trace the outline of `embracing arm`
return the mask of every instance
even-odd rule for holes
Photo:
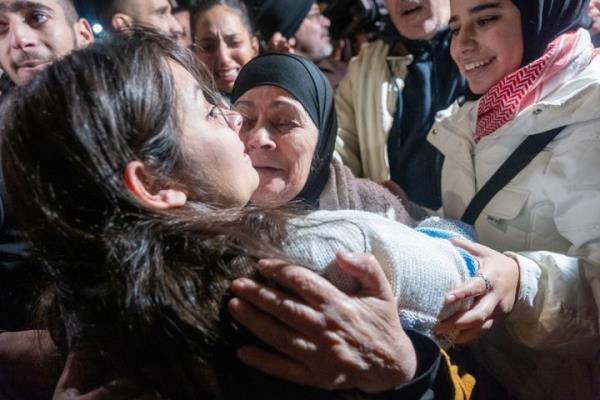
[[[251,348],[242,349],[239,354],[242,361],[269,374],[298,383],[329,389],[361,389],[364,399],[418,399],[432,389],[441,398],[468,399],[475,381],[470,375],[460,375],[432,339],[413,331],[405,332],[400,325],[393,294],[377,260],[372,255],[339,253],[336,260],[343,270],[359,279],[363,288],[351,297],[341,292],[320,276],[305,268],[271,260],[260,262],[260,273],[287,289],[286,293],[245,279],[234,282],[231,289],[237,297],[229,305],[235,319],[264,341],[272,345],[274,350]]]

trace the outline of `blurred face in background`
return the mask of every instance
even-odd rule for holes
[[[68,54],[75,49],[87,45],[93,41],[93,37],[89,23],[83,19],[78,19],[73,10],[65,10],[61,2],[57,0],[36,0],[30,1],[8,0],[0,0],[0,66],[15,84],[20,85],[29,81],[33,76],[58,59]]]
[[[191,35],[190,16],[190,10],[182,10],[174,13],[173,15],[180,25],[182,29],[182,35],[180,39],[181,45],[187,48],[191,47],[192,41]]]
[[[431,40],[436,34],[447,26],[450,15],[450,9],[449,0],[386,0],[386,6],[389,12],[392,22],[401,35],[409,39],[416,40]]]
[[[169,35],[181,45],[183,45],[181,38],[183,35],[183,30],[179,23],[172,14],[172,7],[169,0],[129,0],[123,2],[122,12],[116,13],[113,17],[113,27],[116,29],[124,29],[135,25],[151,27],[156,29]]]
[[[248,27],[243,20],[239,11],[224,5],[217,5],[198,15],[194,23],[194,31],[193,46],[194,52],[213,74],[218,90],[224,93],[230,93],[241,68],[249,61],[257,55],[259,51],[258,39],[252,35]]]
[[[331,55],[333,48],[329,34],[330,20],[321,13],[319,6],[315,2],[312,6],[307,16],[303,21],[295,35],[296,42],[295,49],[299,53],[314,61],[319,61]]]
[[[600,0],[591,0],[589,6],[588,10],[588,14],[592,22],[592,26],[590,28],[590,32],[592,35],[596,35],[600,33]]]

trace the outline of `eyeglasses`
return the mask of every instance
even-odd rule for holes
[[[214,121],[222,125],[230,128],[236,130],[237,127],[241,125],[242,118],[240,114],[233,110],[224,108],[218,105],[212,105],[209,110],[205,118],[210,121]]]

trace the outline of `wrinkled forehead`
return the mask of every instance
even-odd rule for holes
[[[303,104],[289,91],[285,88],[274,84],[263,84],[254,87],[245,92],[235,103],[237,105],[243,104],[255,108],[261,106],[268,108],[285,108],[297,110],[299,112],[307,113],[307,112]]]

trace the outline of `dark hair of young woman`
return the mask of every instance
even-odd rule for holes
[[[242,22],[249,33],[252,36],[256,35],[256,29],[249,12],[247,5],[242,0],[199,0],[191,4],[191,15],[192,37],[196,36],[194,31],[196,23],[195,22],[200,15],[210,9],[216,6],[225,6],[230,8],[238,13]]]
[[[253,274],[254,261],[263,256],[282,256],[279,245],[285,238],[286,211],[222,210],[211,206],[211,198],[200,190],[188,186],[192,201],[180,208],[158,210],[142,207],[124,186],[123,171],[127,163],[137,159],[150,169],[155,182],[185,185],[193,180],[180,147],[177,108],[177,93],[169,64],[177,63],[193,74],[201,85],[208,81],[207,73],[195,65],[192,55],[161,34],[137,28],[76,52],[53,64],[27,85],[15,89],[1,108],[2,162],[10,201],[20,206],[15,209],[53,283],[42,309],[55,340],[66,351],[80,351],[96,359],[92,367],[105,372],[104,380],[125,376],[168,399],[319,398],[333,394],[299,387],[264,376],[238,362],[235,353],[240,344],[255,340],[233,324],[226,310],[228,284],[234,278]],[[203,85],[207,100],[213,97],[209,84]]]

